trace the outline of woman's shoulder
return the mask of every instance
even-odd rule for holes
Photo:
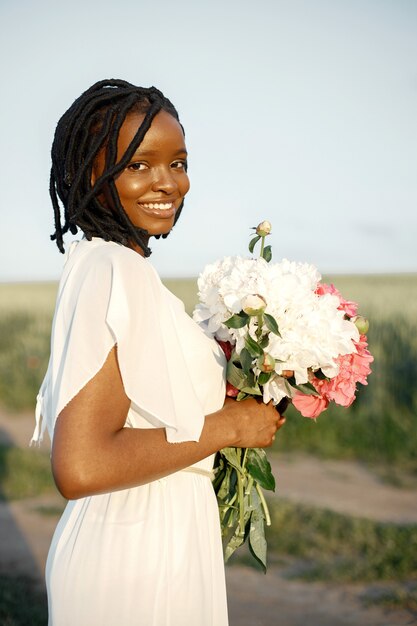
[[[159,282],[159,276],[149,261],[133,250],[118,243],[95,237],[90,240],[85,239],[72,243],[68,252],[68,257],[64,269],[64,274],[77,274],[81,280],[88,275],[102,276],[111,275],[113,280],[122,279],[134,280],[140,277],[155,282]]]

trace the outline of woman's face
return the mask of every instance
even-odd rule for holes
[[[154,118],[150,127],[127,167],[114,180],[122,206],[133,224],[147,231],[151,235],[168,233],[173,227],[176,213],[189,189],[190,184],[186,170],[187,153],[182,129],[177,120],[168,113],[162,110]],[[119,132],[117,161],[121,159],[135,135],[144,118],[144,115],[133,113],[127,116]],[[103,150],[97,158],[93,170],[92,183],[101,174],[104,168],[105,155]]]

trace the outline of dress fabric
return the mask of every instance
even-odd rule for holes
[[[142,486],[69,501],[54,534],[46,566],[50,626],[228,626],[223,557],[217,503],[209,475],[213,465],[214,455],[188,468]],[[164,287],[152,265],[135,252],[116,243],[95,238],[72,244],[60,284],[52,332],[51,355],[47,373],[38,397],[37,422],[34,439],[40,439],[46,427],[52,440],[55,421],[61,410],[100,369],[113,345],[117,344],[119,365],[125,390],[131,401],[125,428],[166,428],[167,441],[174,443],[199,439],[205,416],[221,408],[225,397],[224,358],[216,343],[204,334],[185,312],[182,303]]]

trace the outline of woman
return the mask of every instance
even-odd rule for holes
[[[224,361],[221,350],[186,315],[182,305],[163,285],[148,260],[150,236],[167,236],[180,214],[189,185],[184,134],[174,107],[156,88],[142,89],[117,79],[96,83],[76,100],[58,123],[52,148],[51,195],[55,213],[55,240],[63,253],[63,233],[81,229],[86,237],[70,249],[61,280],[53,325],[50,364],[38,398],[36,440],[47,426],[52,442],[52,471],[59,490],[69,501],[53,538],[46,569],[50,624],[78,626],[181,626],[222,626],[228,624],[222,553],[217,506],[210,479],[214,453],[225,446],[258,447],[270,445],[283,420],[272,407],[249,400],[242,403],[224,399]],[[59,200],[64,208],[64,222],[62,226]]]

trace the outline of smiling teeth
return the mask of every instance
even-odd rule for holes
[[[173,207],[173,203],[150,203],[148,204],[143,204],[143,205],[145,208],[162,210],[167,210]]]

